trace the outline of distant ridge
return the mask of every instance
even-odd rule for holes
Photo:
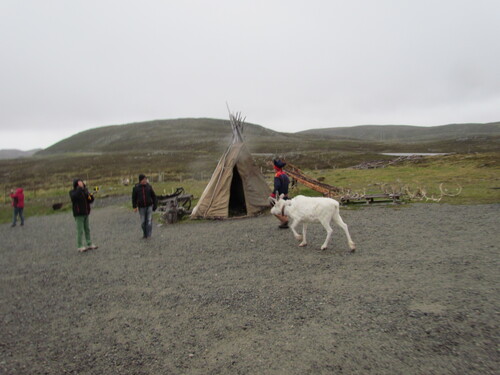
[[[481,124],[477,123],[465,124],[453,124],[428,127],[404,125],[363,125],[350,127],[346,127],[315,129],[308,130],[296,133],[326,137],[331,137],[369,141],[385,142],[389,141],[410,142],[424,142],[441,140],[446,139],[460,139],[470,137],[500,135],[500,122]]]
[[[461,152],[466,145],[469,150],[500,150],[500,122],[485,124],[454,124],[429,127],[402,125],[367,125],[335,128],[315,129],[294,133],[284,133],[271,130],[259,125],[245,123],[243,138],[253,153],[270,153],[319,150],[331,150],[387,152],[405,151],[410,144],[413,152]],[[157,120],[120,125],[105,126],[84,131],[63,140],[37,153],[37,155],[48,155],[64,153],[97,153],[136,152],[143,153],[187,151],[217,153],[226,148],[231,138],[231,128],[228,120],[204,118],[186,118],[182,119]]]
[[[0,150],[0,159],[12,159],[24,157],[29,157],[40,151],[42,149],[36,149],[25,151],[20,150],[16,149],[4,149]]]

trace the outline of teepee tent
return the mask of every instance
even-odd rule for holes
[[[235,116],[230,112],[229,114],[233,135],[231,144],[221,158],[210,180],[192,213],[190,218],[225,218],[239,216],[249,216],[257,214],[269,207],[269,197],[271,190],[261,172],[255,165],[252,157],[244,143],[242,135],[244,120],[238,112]]]

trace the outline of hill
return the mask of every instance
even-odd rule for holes
[[[186,151],[190,149],[194,150],[211,152],[225,149],[231,138],[231,127],[228,120],[223,120],[203,118],[198,119],[184,118],[186,119],[158,120],[121,125],[108,126],[87,130],[65,139],[38,153],[38,155],[49,155],[61,153],[101,153],[139,151],[147,152],[164,151]],[[276,132],[261,126],[247,123],[244,130],[244,136],[248,143],[268,144],[275,142],[297,142],[300,136]]]
[[[0,150],[0,159],[11,159],[23,157],[29,157],[40,151],[42,149],[37,149],[26,151],[24,151],[16,149],[4,149]]]
[[[371,125],[337,128],[317,129],[294,133],[284,133],[271,130],[259,125],[246,123],[244,136],[247,144],[253,153],[281,153],[315,151],[384,152],[462,152],[465,146],[467,151],[485,151],[498,150],[500,141],[500,122],[485,124],[458,124],[430,127],[387,125],[383,126]],[[231,137],[230,122],[226,120],[203,118],[184,118],[186,119],[158,120],[121,125],[107,126],[84,131],[61,141],[48,148],[37,153],[37,155],[51,155],[63,153],[169,152],[180,151],[219,153],[227,147]]]
[[[500,122],[482,124],[477,123],[467,124],[454,124],[430,127],[401,125],[365,125],[349,127],[314,129],[296,133],[307,135],[334,138],[340,138],[365,141],[388,142],[424,142],[448,140],[461,140],[479,138],[483,138],[500,135]]]

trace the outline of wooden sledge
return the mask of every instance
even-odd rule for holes
[[[338,187],[327,184],[307,176],[297,167],[291,164],[287,163],[284,169],[289,176],[290,177],[303,185],[321,193],[323,196],[333,198],[337,200],[342,204],[357,203],[364,203],[369,204],[386,202],[401,203],[401,197],[403,195],[398,193],[394,194],[384,194],[386,193],[374,194],[352,195],[348,193],[346,195],[343,189]]]

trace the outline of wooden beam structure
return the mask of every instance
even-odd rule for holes
[[[400,201],[402,194],[361,194],[363,195],[355,194],[351,194],[343,189],[338,187],[327,184],[307,176],[297,167],[291,164],[287,163],[284,169],[289,176],[290,177],[303,185],[321,193],[323,196],[336,199],[342,204],[357,203],[363,203],[370,204],[380,202],[387,202],[400,203]]]
[[[299,168],[291,164],[287,163],[284,169],[287,174],[298,182],[310,188],[323,194],[323,196],[333,198],[341,196],[342,192],[341,188],[324,183],[312,178],[305,175],[303,173]]]

